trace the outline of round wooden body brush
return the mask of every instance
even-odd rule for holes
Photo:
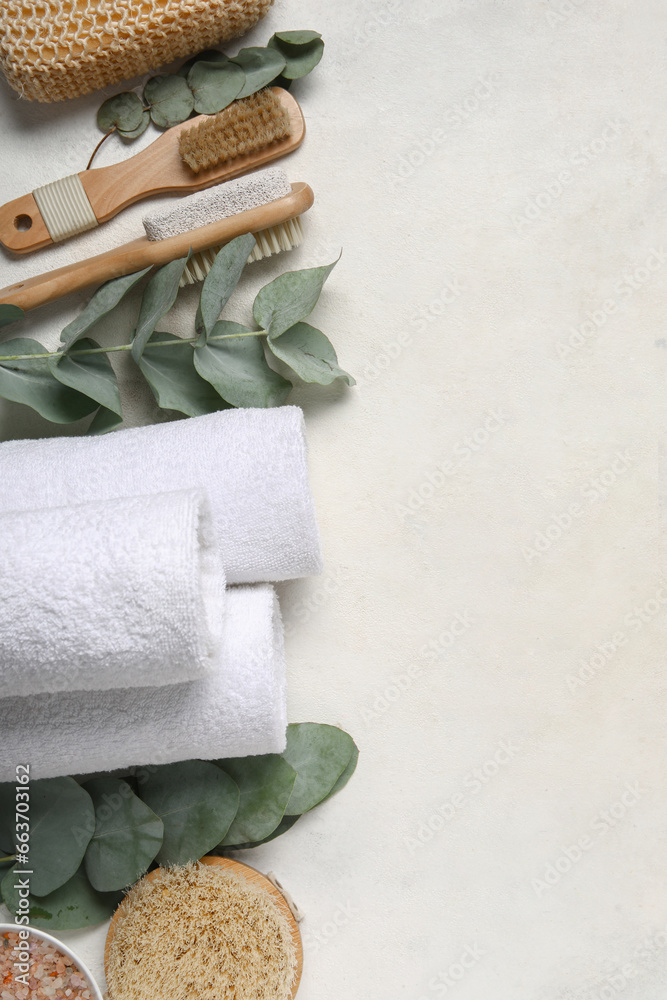
[[[125,207],[152,195],[195,192],[254,170],[290,152],[299,146],[305,136],[305,124],[300,107],[287,91],[275,86],[234,102],[215,116],[201,115],[171,128],[141,152],[123,162],[82,172],[47,185],[0,207],[0,243],[15,253],[28,253],[88,230],[112,218]]]
[[[157,868],[138,882],[130,891],[112,917],[105,946],[105,970],[110,1000],[125,1000],[129,995],[139,1000],[185,995],[192,1000],[225,996],[274,996],[280,1000],[294,1000],[302,974],[303,950],[299,930],[292,910],[281,893],[265,876],[243,863],[225,857],[207,856],[196,863],[179,868]]]

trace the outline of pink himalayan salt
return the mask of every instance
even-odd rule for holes
[[[33,937],[29,938],[28,947],[30,958],[30,977],[28,986],[15,980],[15,975],[19,974],[13,965],[18,957],[14,949],[19,940],[17,932],[6,932],[0,938],[0,1000],[90,1000],[91,996],[90,986],[69,957],[53,950],[53,946]]]

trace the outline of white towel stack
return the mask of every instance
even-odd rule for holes
[[[182,760],[280,752],[285,746],[286,700],[282,623],[274,591],[268,582],[319,572],[321,565],[319,538],[307,475],[303,416],[296,407],[265,410],[228,410],[208,416],[116,432],[101,438],[60,438],[0,444],[0,687],[0,782],[13,779],[17,763],[29,761],[33,778]]]

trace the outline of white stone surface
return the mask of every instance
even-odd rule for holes
[[[328,43],[322,65],[294,89],[308,120],[307,140],[285,165],[291,180],[307,180],[317,193],[302,249],[249,270],[229,317],[244,320],[257,287],[284,269],[325,263],[344,250],[314,315],[360,386],[295,392],[307,415],[314,487],[326,553],[326,575],[280,588],[289,633],[290,717],[338,723],[353,733],[362,751],[357,775],[343,793],[245,860],[276,873],[307,913],[302,1000],[458,997],[462,1000],[643,1000],[664,995],[667,916],[665,897],[665,617],[658,453],[665,421],[667,243],[665,232],[664,6],[657,0],[408,0],[352,0],[314,5],[278,0],[272,13],[242,44],[260,44],[280,28],[317,27]],[[5,200],[84,165],[95,138],[96,96],[61,107],[27,106],[5,88],[0,92],[1,166]],[[21,407],[5,404],[0,411],[0,437],[42,435],[48,426]],[[41,309],[22,329],[53,337],[87,297]],[[100,973],[105,926],[62,936]],[[15,265],[1,260],[1,285],[67,257],[65,248]],[[125,393],[131,424],[157,417],[133,378]],[[107,227],[103,238],[119,243],[146,208],[138,206]],[[185,296],[169,322],[175,331],[191,320],[196,296]],[[78,240],[77,253],[99,249],[101,232]],[[99,163],[124,154],[109,141]]]

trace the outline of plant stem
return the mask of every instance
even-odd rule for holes
[[[87,170],[90,169],[94,158],[104,141],[112,134],[118,129],[114,125],[102,138],[97,145],[94,150],[85,169]]]
[[[1,858],[0,859],[0,864],[13,861],[16,860],[16,855],[12,855]]]
[[[8,356],[0,356],[0,363],[15,361],[27,361],[62,356],[72,357],[126,351],[131,350],[133,345],[131,341],[130,343],[116,346],[74,350],[68,352],[60,351]],[[209,342],[248,337],[266,336],[268,331],[262,330],[241,333],[217,335],[208,338]],[[152,347],[177,346],[196,343],[200,337],[179,339],[174,340],[150,342],[146,344],[145,350]]]

